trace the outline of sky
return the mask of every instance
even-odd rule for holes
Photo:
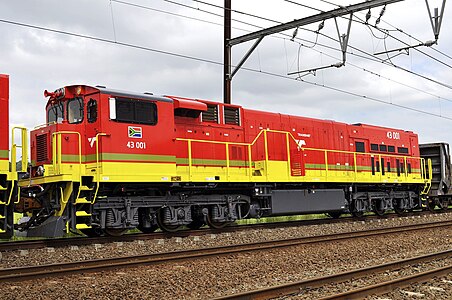
[[[45,122],[45,89],[51,91],[72,84],[100,85],[121,90],[222,101],[223,93],[223,0],[194,1],[190,0],[74,0],[70,1],[52,0],[29,1],[23,0],[0,0],[0,73],[10,74],[10,121],[12,125],[22,125],[31,129]],[[299,28],[295,40],[291,40],[294,29],[266,37],[234,77],[232,83],[232,103],[255,109],[351,123],[364,123],[413,131],[419,134],[420,142],[452,142],[452,10],[450,1],[446,3],[440,34],[436,45],[378,55],[374,53],[415,45],[434,39],[425,0],[407,0],[387,6],[377,29],[359,22],[351,23],[345,66],[338,68],[324,68],[313,73],[287,74],[293,72],[328,66],[341,62],[342,58],[335,21],[331,18],[325,21],[323,29],[317,35],[318,23]],[[363,1],[279,0],[232,0],[232,37],[237,37],[259,29],[294,20],[337,8],[334,3],[346,6]],[[236,65],[253,43],[249,42],[232,47],[232,63]],[[339,18],[337,24],[341,35],[347,33],[347,19]],[[371,10],[370,24],[374,25],[381,11],[380,7]],[[354,21],[364,20],[367,11],[354,14]],[[429,0],[431,8],[441,6],[441,0]]]

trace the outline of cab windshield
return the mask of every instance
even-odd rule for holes
[[[47,123],[62,123],[64,119],[64,107],[62,102],[60,102],[58,103],[53,105],[48,108],[47,115]]]
[[[83,120],[84,111],[83,100],[79,96],[68,101],[67,106],[68,123],[73,124],[77,123],[81,123]]]

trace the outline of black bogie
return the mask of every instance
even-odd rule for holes
[[[69,221],[70,230],[75,230],[80,222],[89,228],[82,228],[82,232],[91,236],[97,236],[105,234],[118,235],[130,229],[136,228],[145,233],[151,233],[158,229],[171,232],[185,227],[196,229],[205,225],[220,229],[240,219],[280,215],[319,213],[327,213],[331,216],[337,217],[344,213],[350,213],[359,218],[370,212],[382,215],[391,209],[401,214],[411,210],[422,208],[419,193],[420,185],[357,185],[323,184],[315,186],[306,184],[231,184],[201,185],[179,183],[175,185],[132,184],[130,185],[109,183],[98,187],[90,182],[90,186],[83,189],[76,184],[62,218]],[[61,204],[61,190],[65,189],[64,184],[45,186],[36,199],[42,203],[42,208],[34,212],[28,227],[37,227],[56,212]],[[77,197],[85,199],[85,202],[77,203]]]

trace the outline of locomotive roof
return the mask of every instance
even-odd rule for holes
[[[109,94],[113,96],[124,97],[135,98],[149,100],[174,103],[172,99],[161,96],[155,96],[151,94],[147,93],[140,93],[125,91],[107,88],[99,86],[95,86],[100,92],[105,94]]]

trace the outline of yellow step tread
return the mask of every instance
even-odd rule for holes
[[[78,188],[82,191],[90,191],[94,189],[87,186],[81,186]]]
[[[76,224],[76,229],[88,229],[92,228],[92,227],[86,224]]]
[[[1,215],[0,214],[0,219],[5,219],[5,216]]]
[[[91,203],[91,201],[87,200],[86,197],[82,197],[84,198],[77,198],[75,202],[77,204],[82,204]]]
[[[0,228],[0,233],[6,233],[6,231],[1,229]]]
[[[91,216],[91,214],[85,211],[76,211],[76,216],[83,217],[87,216]]]

